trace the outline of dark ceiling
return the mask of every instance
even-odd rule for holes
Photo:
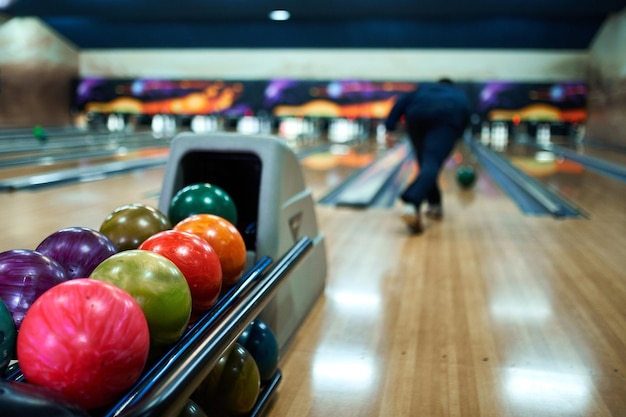
[[[80,48],[436,48],[573,49],[587,49],[602,24],[610,14],[622,10],[626,5],[625,0],[348,0],[51,0],[8,0],[13,2],[3,12],[10,16],[36,16]],[[275,22],[268,19],[268,13],[274,9],[287,9],[291,14],[291,20]]]

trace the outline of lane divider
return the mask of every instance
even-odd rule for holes
[[[362,208],[370,207],[375,201],[383,195],[385,189],[393,180],[398,173],[402,166],[404,161],[410,156],[410,148],[408,143],[404,142],[386,152],[381,157],[362,169],[357,171],[349,178],[327,194],[318,201],[321,204]]]
[[[470,141],[469,145],[481,164],[492,177],[517,204],[526,213],[551,215],[556,218],[575,217],[584,216],[581,211],[562,197],[551,191],[531,177],[514,166],[507,160],[477,141]]]
[[[556,155],[579,163],[590,169],[595,171],[600,174],[626,183],[626,166],[604,160],[603,159],[587,155],[582,155],[575,151],[559,145],[541,145],[535,144],[536,147],[542,150],[550,152]]]

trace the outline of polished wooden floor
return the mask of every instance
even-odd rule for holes
[[[268,413],[268,417],[370,417],[432,417],[455,416],[484,417],[575,417],[626,417],[626,195],[621,200],[624,205],[588,218],[562,220],[524,215],[484,173],[479,173],[480,181],[470,190],[458,190],[450,170],[441,177],[444,191],[445,219],[428,223],[424,235],[409,235],[399,220],[400,208],[363,210],[317,206],[319,227],[325,235],[329,262],[326,290],[303,323],[280,365],[284,377]],[[106,215],[115,207],[134,201],[157,205],[155,195],[160,190],[163,170],[155,169],[99,181],[0,195],[0,250],[35,247],[41,239],[59,228],[78,225],[98,228]],[[321,170],[304,169],[306,179],[317,198],[327,191],[331,167]]]

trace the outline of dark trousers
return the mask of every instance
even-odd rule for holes
[[[426,201],[431,205],[441,205],[441,193],[437,183],[440,172],[444,163],[453,151],[456,142],[459,136],[457,130],[451,126],[443,125],[438,125],[423,131],[409,127],[408,132],[416,156],[419,169],[417,177],[404,191],[400,198],[405,202],[414,204],[418,210],[423,202]]]

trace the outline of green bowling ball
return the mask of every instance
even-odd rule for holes
[[[237,209],[230,195],[223,189],[215,185],[207,183],[198,183],[186,186],[177,192],[171,200],[168,215],[169,219],[172,224],[176,224],[182,220],[192,215],[199,214],[211,214],[219,216],[229,221],[234,225],[237,225],[238,217]]]
[[[4,372],[9,365],[13,357],[15,351],[16,345],[17,332],[12,315],[4,302],[0,298],[0,374]]]
[[[159,232],[171,229],[172,226],[165,214],[150,206],[140,203],[135,203],[118,207],[106,217],[100,227],[99,231],[109,238],[116,246],[119,251],[137,249],[146,239]]]
[[[260,374],[255,361],[250,353],[240,344],[234,343],[219,360],[206,378],[201,383],[191,397],[200,407],[212,416],[231,415],[231,414],[240,415],[249,413],[256,403],[260,392]]]
[[[176,342],[183,334],[187,328],[191,314],[192,304],[191,292],[185,277],[175,264],[164,256],[154,252],[145,250],[126,250],[118,253],[106,259],[95,268],[89,278],[109,282],[129,293],[137,302],[141,308],[147,320],[150,332],[150,344],[151,356]]]
[[[461,166],[457,171],[457,180],[459,184],[462,188],[469,188],[475,184],[476,180],[476,173],[474,168],[470,166]]]

